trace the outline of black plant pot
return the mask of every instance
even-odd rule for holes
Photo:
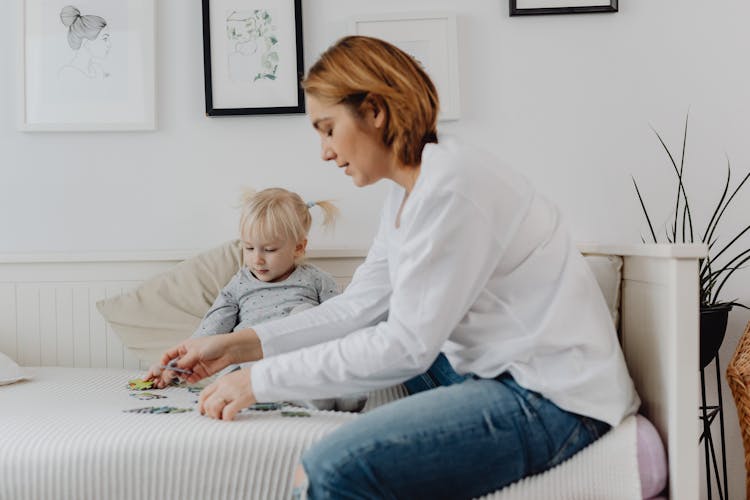
[[[724,339],[726,331],[729,310],[733,309],[731,304],[719,304],[711,306],[701,306],[700,313],[700,365],[701,369],[706,367],[715,357]]]

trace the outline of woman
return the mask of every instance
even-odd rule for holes
[[[202,392],[198,409],[208,417],[232,420],[238,411],[256,401],[327,397],[375,389],[407,381],[413,395],[363,415],[319,441],[302,457],[309,498],[470,498],[489,493],[525,476],[540,472],[566,460],[637,409],[639,402],[616,339],[613,325],[595,279],[571,240],[555,207],[533,191],[527,180],[492,157],[436,133],[438,99],[434,85],[413,58],[386,42],[366,37],[346,37],[325,51],[304,80],[309,118],[321,137],[323,160],[335,162],[360,187],[388,179],[393,185],[382,210],[379,230],[366,259],[343,294],[299,315],[200,342],[189,340],[165,353],[162,365],[179,356],[178,367],[194,370],[188,381],[193,383],[235,361],[260,360],[250,368],[222,377]]]

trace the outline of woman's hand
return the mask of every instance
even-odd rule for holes
[[[250,369],[240,369],[223,376],[205,388],[200,394],[198,409],[200,413],[214,419],[233,420],[239,411],[255,403],[256,399],[253,393],[250,375]]]
[[[190,338],[167,350],[162,356],[158,364],[151,367],[144,380],[154,380],[157,388],[166,387],[175,378],[181,378],[190,383],[195,383],[218,372],[231,364],[257,360],[262,359],[263,354],[259,339],[254,330],[248,329],[235,332],[204,337]],[[193,373],[179,373],[159,366],[167,366],[175,360],[173,366]]]
[[[162,356],[157,364],[151,366],[144,380],[154,380],[156,388],[163,388],[170,384],[173,379],[181,378],[193,383],[213,374],[229,365],[232,361],[228,359],[230,350],[227,335],[217,335],[208,337],[190,338],[167,350]],[[170,364],[189,373],[173,371],[167,368],[161,368]]]

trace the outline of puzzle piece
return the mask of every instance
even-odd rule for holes
[[[249,410],[264,411],[269,411],[280,410],[284,406],[280,403],[272,402],[268,402],[264,403],[256,403],[248,407]]]
[[[168,397],[166,396],[148,392],[142,392],[140,393],[131,393],[130,396],[140,400],[144,400],[161,399]]]
[[[312,416],[308,412],[300,410],[296,411],[290,410],[282,410],[281,412],[281,416],[284,417],[308,417]]]
[[[186,374],[189,375],[193,373],[192,370],[188,370],[176,367],[176,364],[171,363],[167,365],[160,365],[159,368],[163,370],[167,369],[174,372],[182,374]]]
[[[153,388],[155,382],[152,380],[146,381],[142,379],[133,379],[128,382],[129,388],[133,390],[141,390],[141,391]]]
[[[132,413],[160,414],[177,413],[181,413],[193,411],[193,408],[181,408],[169,406],[151,406],[147,407],[139,408],[123,410],[123,412]]]

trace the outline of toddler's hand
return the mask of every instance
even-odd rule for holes
[[[154,381],[155,387],[160,389],[169,385],[178,376],[174,371],[162,369],[160,363],[156,363],[149,368],[149,370],[143,380],[147,381],[151,380]]]

